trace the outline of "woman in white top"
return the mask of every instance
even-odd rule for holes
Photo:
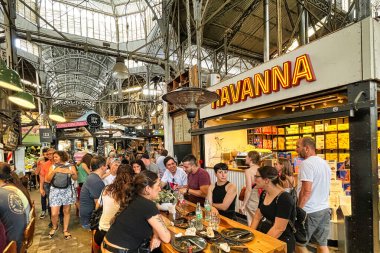
[[[119,166],[116,173],[116,177],[113,183],[105,187],[98,201],[97,206],[103,206],[103,210],[102,215],[99,222],[99,227],[95,233],[94,238],[95,243],[100,246],[106,233],[109,229],[113,221],[116,214],[121,207],[125,206],[126,202],[126,190],[128,186],[132,181],[131,169],[129,165],[124,164]]]
[[[245,170],[245,175],[246,189],[244,197],[243,203],[240,208],[242,213],[246,213],[248,225],[250,226],[253,218],[258,207],[259,201],[259,196],[258,189],[255,182],[255,176],[258,169],[260,167],[261,159],[260,153],[256,151],[249,151],[246,158],[246,164],[250,167]]]

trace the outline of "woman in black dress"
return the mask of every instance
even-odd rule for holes
[[[222,215],[231,219],[236,219],[235,212],[235,205],[237,193],[236,185],[228,181],[228,166],[224,163],[219,163],[214,166],[214,170],[217,180],[215,184],[210,186],[208,192],[207,198],[211,206],[212,206],[213,212],[217,212]]]
[[[255,176],[256,183],[258,187],[263,189],[264,191],[260,197],[259,205],[254,217],[251,227],[256,230],[260,225],[263,229],[265,223],[268,231],[259,230],[266,233],[271,236],[287,243],[287,252],[290,253],[294,252],[295,248],[295,239],[292,228],[288,222],[292,222],[294,225],[295,214],[294,201],[290,194],[284,191],[284,190],[280,185],[280,179],[277,170],[270,166],[265,166],[258,169]]]
[[[160,246],[161,241],[165,243],[169,242],[171,236],[163,221],[158,209],[153,201],[158,198],[158,194],[161,190],[160,184],[160,180],[157,174],[151,171],[145,170],[135,176],[132,183],[127,189],[127,199],[125,208],[120,207],[121,213],[117,215],[114,223],[112,224],[105,237],[102,246],[102,252],[126,252],[130,250],[132,252],[148,252]]]

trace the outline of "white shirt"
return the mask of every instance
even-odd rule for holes
[[[331,170],[329,166],[326,161],[321,158],[317,156],[312,156],[301,162],[299,171],[297,191],[298,197],[300,192],[302,184],[302,181],[312,182],[312,190],[311,195],[309,199],[303,209],[308,213],[311,213],[323,210],[329,208],[329,197],[331,174]]]
[[[108,194],[106,195],[103,194],[98,200],[99,204],[103,206],[103,212],[99,221],[99,229],[104,231],[108,231],[111,225],[110,224],[111,220],[113,219],[115,215],[118,211],[120,207],[118,203],[111,197]]]
[[[161,181],[167,183],[174,183],[181,187],[185,185],[187,185],[187,176],[186,172],[182,169],[178,167],[177,168],[176,172],[174,175],[168,170],[165,171]],[[174,182],[173,180],[174,178]]]
[[[109,185],[113,183],[116,177],[116,175],[113,175],[112,174],[108,175],[105,179],[104,177],[103,181],[105,185],[105,186]]]
[[[165,156],[160,156],[156,159],[156,163],[159,168],[160,178],[162,178],[165,171],[166,171],[166,166],[165,168],[164,162]]]

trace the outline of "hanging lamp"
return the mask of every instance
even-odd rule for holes
[[[198,110],[206,105],[211,103],[219,99],[219,95],[216,93],[203,88],[198,87],[194,87],[192,78],[191,67],[189,70],[189,87],[185,87],[179,88],[162,96],[163,100],[176,106],[186,111],[189,120],[192,124],[196,116]],[[201,85],[201,47],[199,25],[199,17],[195,18],[197,22],[196,26],[197,48],[198,81]],[[191,39],[190,16],[190,1],[186,0],[187,25],[188,41],[188,46],[190,51],[190,55],[192,55],[191,50]],[[194,5],[194,13],[201,14],[199,3],[198,5]],[[193,61],[190,59],[190,63]]]
[[[19,74],[15,71],[7,67],[4,61],[0,60],[0,87],[20,92],[23,91],[21,84],[21,80]]]
[[[121,79],[127,79],[129,76],[129,72],[127,66],[125,65],[125,61],[124,57],[119,56],[116,58],[116,62],[112,70],[112,75],[114,78]]]
[[[14,94],[9,96],[8,99],[13,103],[18,105],[19,106],[29,109],[35,109],[36,107],[35,103],[34,98],[30,93],[24,92],[18,92]]]
[[[63,112],[61,110],[57,109],[52,109],[52,111],[49,115],[49,118],[54,121],[59,122],[59,123],[66,122],[65,116]]]

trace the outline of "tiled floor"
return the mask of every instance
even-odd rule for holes
[[[28,253],[57,253],[55,252],[64,253],[91,253],[91,233],[82,229],[79,224],[79,218],[75,214],[75,208],[76,207],[72,206],[71,215],[71,219],[70,223],[69,230],[73,237],[69,240],[65,240],[63,235],[62,226],[60,226],[59,231],[53,239],[49,239],[48,234],[51,228],[48,228],[49,220],[48,214],[43,220],[38,218],[41,212],[40,195],[38,191],[33,189],[31,195],[32,200],[34,200],[37,214],[36,227],[33,244],[28,250]]]

